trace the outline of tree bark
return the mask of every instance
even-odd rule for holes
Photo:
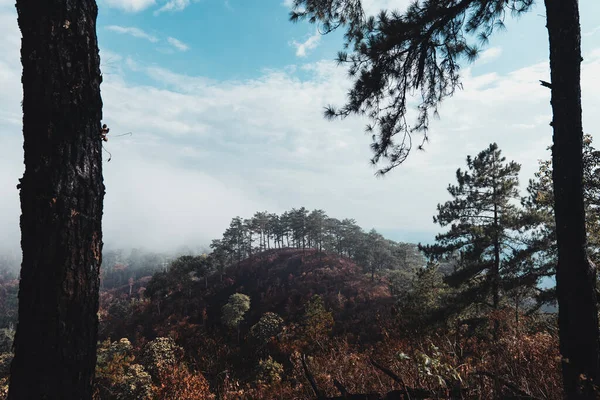
[[[582,142],[583,138],[580,76],[581,62],[581,39],[578,4],[578,0],[545,0],[550,49],[551,91],[551,100],[553,115],[553,173],[558,260],[556,279],[559,310],[559,333],[565,395],[569,398],[591,398],[589,381],[598,382],[599,368],[598,356],[599,352],[597,302],[595,290],[596,270],[588,261],[586,250],[585,214],[584,203]]]
[[[96,34],[97,7],[94,0],[51,0],[43,1],[17,0],[18,22],[22,33],[23,95],[24,175],[20,183],[22,245],[23,255],[19,295],[19,319],[14,344],[14,353],[8,399],[91,399],[96,358],[98,297],[102,242],[101,223],[104,193],[100,134],[102,113],[100,62]]]
[[[500,227],[498,211],[498,202],[496,196],[496,190],[497,186],[496,179],[494,179],[493,197],[494,217],[494,264],[492,274],[492,300],[493,309],[495,312],[499,310],[500,298],[500,240],[499,235]],[[497,314],[494,318],[493,339],[495,344],[498,344],[500,325]]]

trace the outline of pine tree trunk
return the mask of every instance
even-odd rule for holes
[[[23,124],[25,172],[21,182],[21,224],[23,257],[19,295],[19,319],[14,345],[15,356],[11,368],[9,399],[91,399],[93,378],[96,360],[98,295],[102,244],[101,223],[104,193],[100,134],[102,113],[100,62],[96,34],[97,7],[94,0],[51,0],[36,2],[17,0],[18,21],[22,34],[21,58],[23,66]]]
[[[590,398],[580,388],[583,376],[598,383],[599,373],[598,355],[599,351],[597,305],[595,289],[596,271],[586,256],[586,242],[583,177],[582,143],[583,137],[580,76],[581,60],[581,39],[578,4],[578,0],[545,0],[550,47],[551,99],[553,118],[552,124],[554,132],[553,154],[553,171],[556,229],[558,249],[558,262],[556,276],[559,311],[559,331],[565,393],[570,398]]]
[[[496,196],[496,184],[494,181],[494,236],[494,263],[492,275],[493,280],[492,285],[493,307],[494,311],[498,311],[500,300],[500,252],[499,225],[498,206]],[[495,343],[498,344],[500,326],[498,316],[494,315],[494,325],[493,338]]]

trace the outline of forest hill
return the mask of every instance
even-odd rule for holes
[[[329,218],[322,210],[293,209],[280,215],[260,211],[247,220],[235,216],[221,238],[212,241],[210,254],[184,255],[168,263],[163,256],[135,251],[126,257],[118,252],[107,252],[102,269],[99,354],[96,387],[99,398],[179,398],[183,399],[222,398],[314,398],[315,392],[306,382],[307,373],[317,383],[316,388],[331,397],[340,391],[389,393],[407,389],[439,394],[457,385],[483,396],[525,394],[546,398],[560,398],[560,368],[554,319],[536,312],[539,305],[554,300],[554,289],[540,289],[539,280],[554,273],[556,244],[552,205],[551,162],[543,161],[522,198],[518,190],[519,164],[506,161],[497,145],[492,144],[475,156],[466,158],[466,169],[457,170],[457,182],[448,186],[451,200],[439,205],[434,220],[448,230],[436,236],[436,242],[428,246],[394,242],[373,230],[366,232],[353,220]],[[590,257],[595,261],[598,254],[598,156],[588,135],[584,146],[586,201]],[[16,296],[16,284],[7,282],[2,331],[10,343]],[[2,363],[10,362],[9,346],[3,346]],[[382,378],[381,366],[393,374]],[[393,376],[409,385],[404,388]]]

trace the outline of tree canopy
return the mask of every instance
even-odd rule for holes
[[[461,87],[460,74],[461,63],[474,61],[478,54],[478,49],[497,30],[503,29],[506,16],[519,14],[528,11],[533,4],[533,0],[433,0],[413,1],[405,12],[383,11],[377,16],[365,16],[360,0],[293,0],[294,9],[290,17],[292,21],[307,19],[312,23],[320,24],[326,33],[343,25],[346,29],[344,50],[338,54],[337,62],[346,66],[354,82],[348,93],[347,103],[338,108],[329,105],[324,113],[327,118],[346,117],[353,114],[366,115],[372,121],[365,130],[372,135],[373,165],[385,160],[387,164],[378,171],[383,174],[404,162],[413,147],[413,133],[422,133],[422,138],[416,140],[419,150],[427,140],[430,117],[438,115],[438,108],[442,101]],[[416,114],[412,122],[410,118],[410,106],[413,99],[417,100]]]

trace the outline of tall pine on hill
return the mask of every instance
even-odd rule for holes
[[[443,227],[450,226],[449,232],[436,235],[436,244],[421,247],[425,254],[434,259],[438,259],[451,255],[459,255],[459,260],[456,271],[446,278],[450,286],[466,288],[459,303],[464,305],[473,304],[499,310],[503,275],[510,264],[504,261],[510,256],[515,245],[512,234],[519,219],[518,210],[512,202],[518,198],[518,174],[521,166],[514,162],[506,162],[495,142],[474,158],[467,156],[467,171],[458,169],[456,173],[458,185],[449,185],[448,190],[453,199],[443,204],[438,205],[438,214],[433,221]],[[494,337],[498,335],[498,324],[494,330]]]
[[[372,135],[373,164],[385,159],[388,163],[379,172],[386,173],[406,160],[415,140],[412,135],[422,133],[422,145],[426,141],[430,117],[437,114],[439,104],[461,86],[460,63],[475,60],[477,53],[475,44],[478,39],[484,43],[497,30],[503,27],[506,15],[517,15],[531,10],[534,0],[413,0],[405,12],[383,12],[376,18],[365,18],[360,0],[293,0],[292,21],[307,18],[311,23],[321,23],[322,31],[329,32],[340,26],[346,27],[345,46],[352,52],[339,54],[338,61],[347,65],[354,83],[345,105],[338,109],[328,107],[326,117],[345,117],[352,114],[367,115],[373,123],[366,128]],[[559,332],[565,394],[573,398],[592,396],[590,382],[598,383],[600,378],[598,312],[596,293],[596,268],[587,259],[583,188],[581,76],[581,32],[578,0],[544,0],[548,33],[551,83],[545,85],[550,89],[553,137],[553,180],[558,262],[556,270],[557,294],[559,306]],[[409,101],[414,92],[418,97],[417,118],[412,126],[406,117]]]

